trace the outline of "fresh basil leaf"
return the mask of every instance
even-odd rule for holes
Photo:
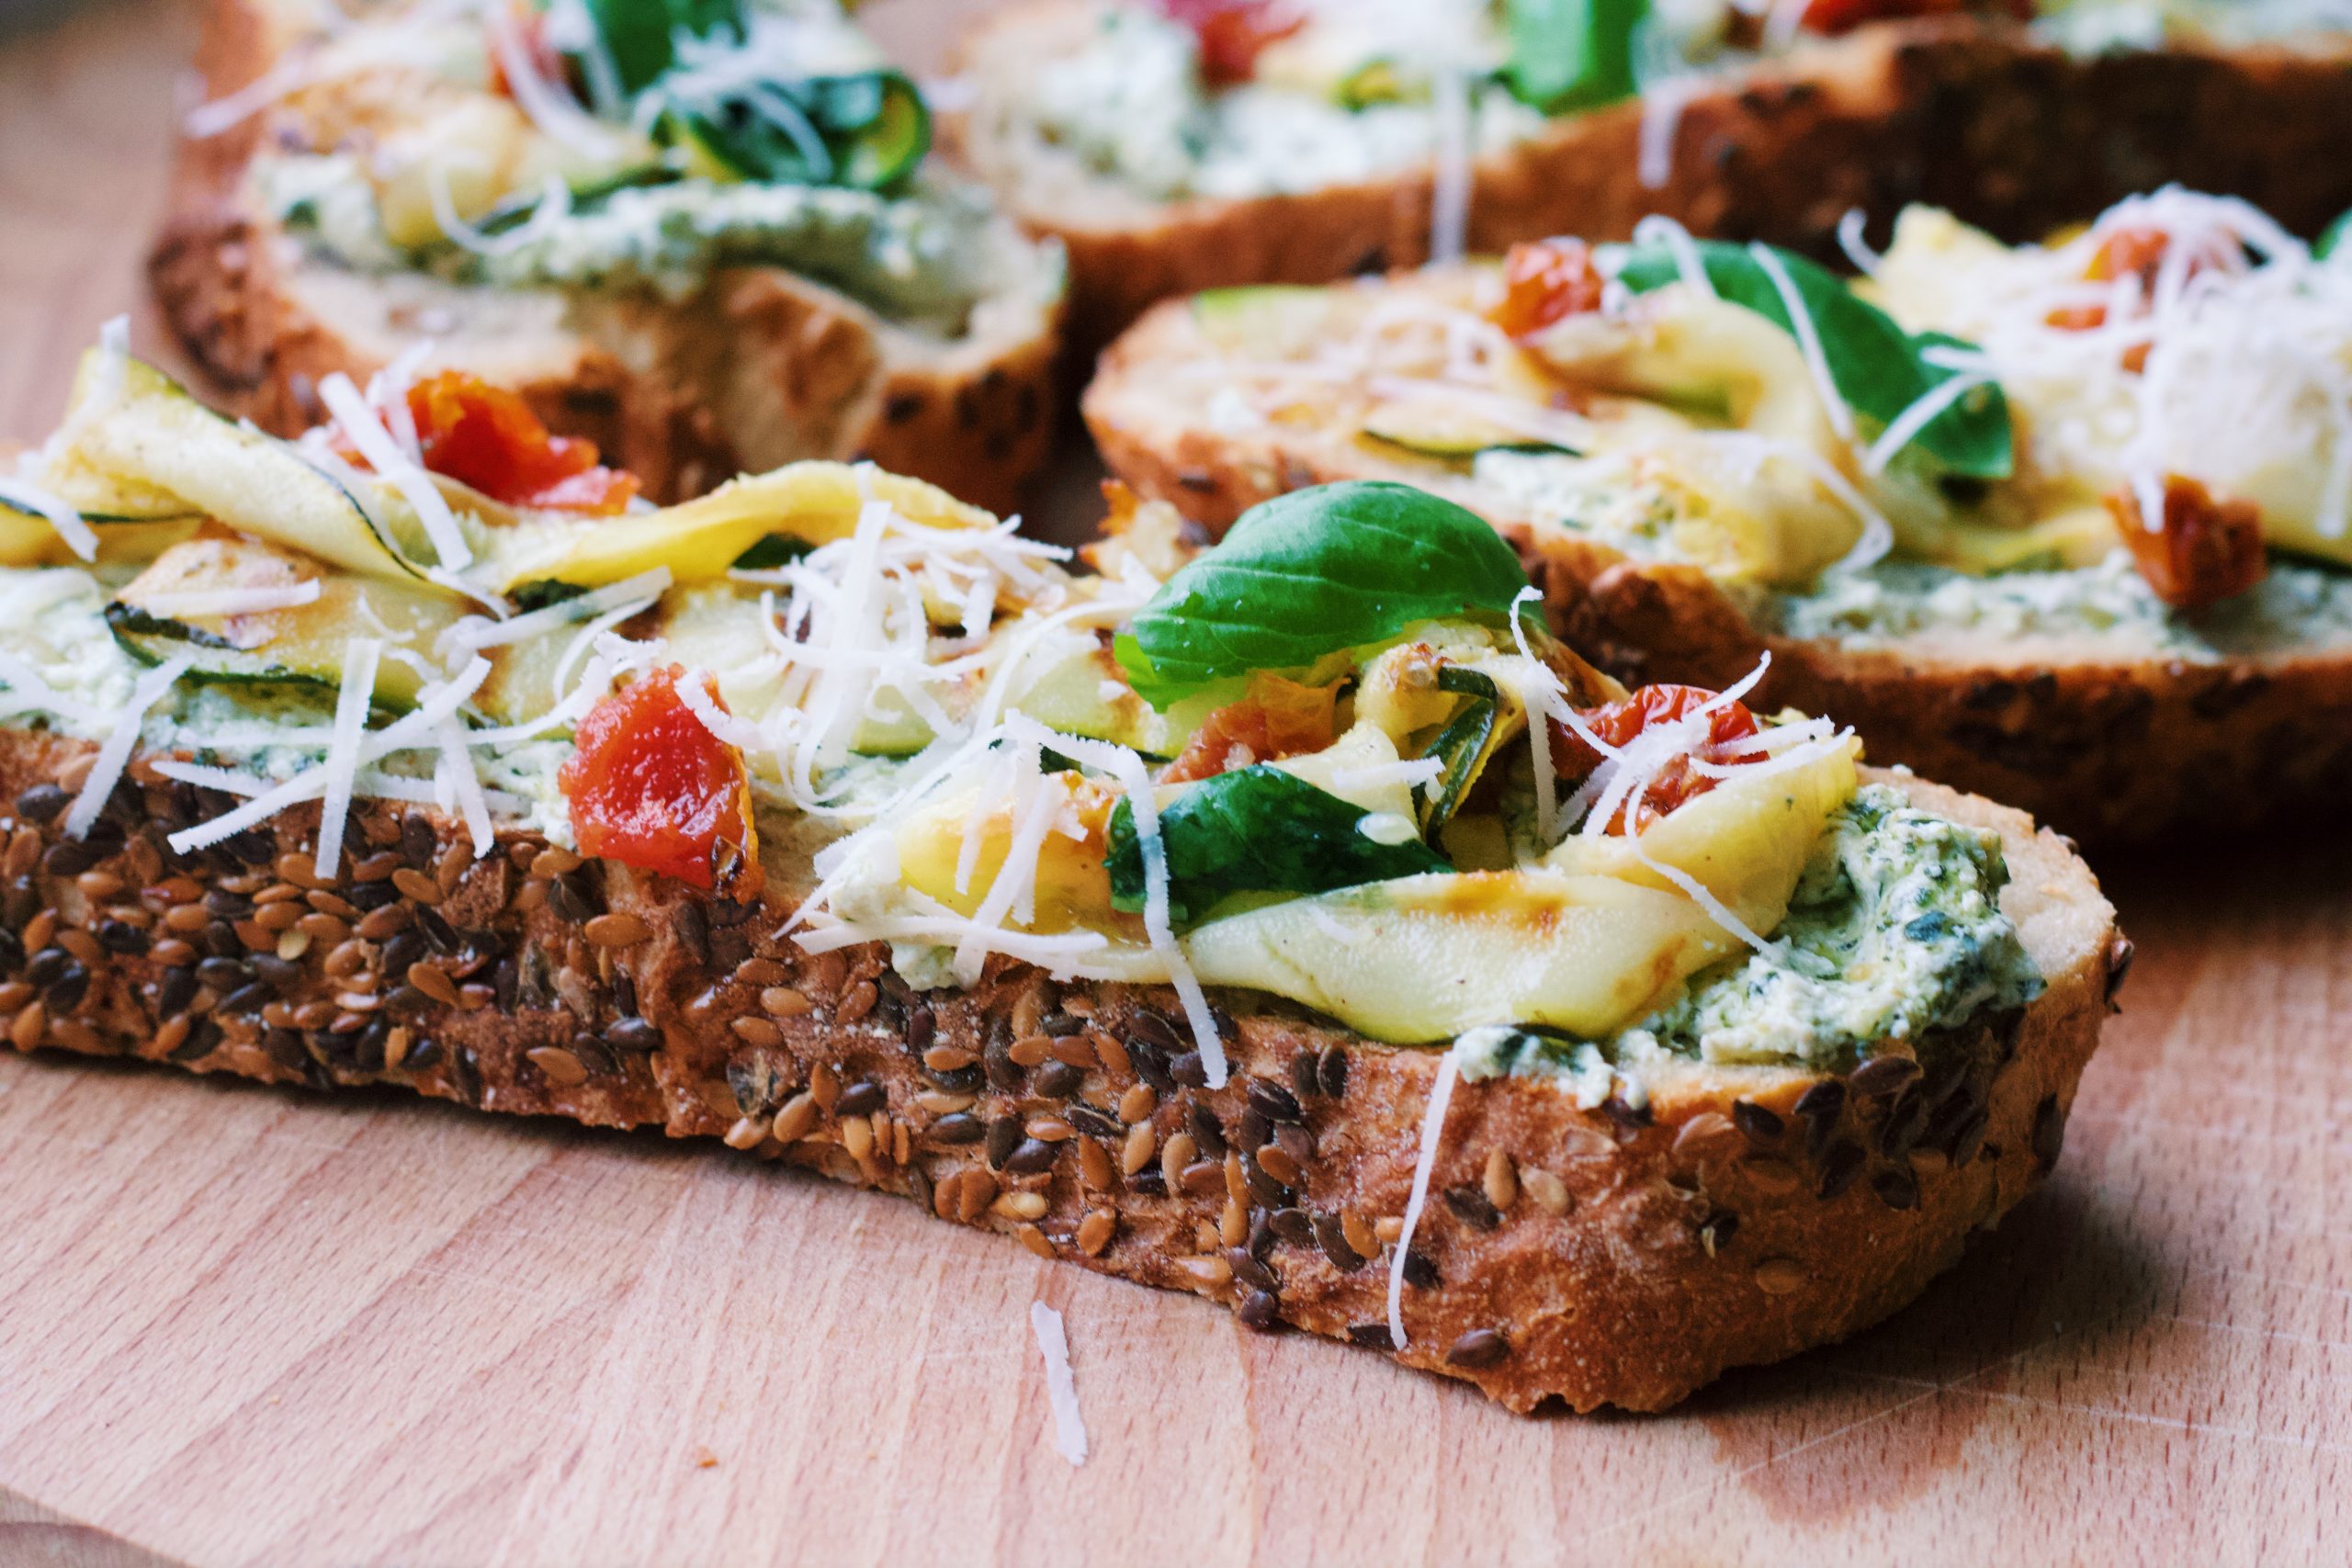
[[[2347,234],[2352,234],[2352,211],[2346,211],[2329,223],[2313,244],[2312,254],[2315,259],[2324,260],[2330,258],[2341,248]]]
[[[1190,788],[1159,812],[1159,831],[1169,874],[1170,919],[1179,925],[1193,923],[1228,895],[1250,892],[1308,894],[1449,869],[1448,863],[1416,838],[1392,844],[1377,841],[1358,830],[1368,812],[1280,769],[1261,764],[1214,776]],[[1122,798],[1108,821],[1106,862],[1114,908],[1133,913],[1144,908],[1147,885],[1130,804]]]
[[[1633,96],[1638,89],[1634,67],[1635,38],[1650,11],[1649,0],[1506,0],[1506,23],[1510,50],[1502,76],[1515,97],[1548,114],[1597,107]]]
[[[1489,525],[1461,506],[1409,486],[1387,481],[1356,481],[1294,491],[1250,509],[1216,548],[1192,560],[1163,585],[1114,643],[1115,657],[1136,692],[1159,709],[1221,681],[1258,671],[1301,671],[1331,652],[1381,641],[1417,621],[1475,613],[1505,616],[1527,582],[1516,555]]]
[[[1439,669],[1439,689],[1466,695],[1472,699],[1442,730],[1425,755],[1441,760],[1443,770],[1438,778],[1415,790],[1424,838],[1433,837],[1456,813],[1477,774],[1498,723],[1500,694],[1493,680],[1480,671],[1447,665]]]
[[[741,37],[746,28],[742,0],[586,0],[587,9],[622,93],[632,96],[651,85],[674,63],[674,36],[682,30],[695,38],[707,38],[724,28]]]
[[[1974,345],[1941,333],[1909,334],[1885,312],[1858,296],[1832,273],[1800,255],[1774,250],[1814,325],[1835,387],[1855,413],[1883,430],[1919,400],[1960,372],[1927,362],[1922,351],[1937,346],[1973,350]],[[2006,398],[1996,384],[1966,393],[1915,435],[1912,446],[1943,472],[1986,479],[2007,479],[2015,471],[2012,433]],[[1727,242],[1695,242],[1705,276],[1722,299],[1759,314],[1794,334],[1795,325],[1774,279],[1747,247]],[[1629,246],[1617,278],[1634,292],[1647,292],[1681,280],[1674,252],[1661,243]]]

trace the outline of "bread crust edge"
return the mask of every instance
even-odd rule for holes
[[[940,1217],[1012,1235],[1039,1255],[1221,1303],[1254,1327],[1283,1325],[1383,1348],[1387,1258],[1377,1227],[1403,1213],[1440,1052],[1380,1047],[1280,1003],[1221,995],[1232,1081],[1206,1089],[1170,992],[1073,983],[1000,959],[970,992],[911,992],[876,944],[811,956],[783,934],[786,901],[743,906],[508,833],[479,862],[458,826],[417,807],[356,803],[335,878],[312,875],[317,807],[298,807],[218,847],[175,855],[166,834],[226,805],[135,761],[87,841],[63,839],[57,780],[74,788],[96,748],[18,730],[0,736],[0,1028],[16,1047],[128,1057],[313,1089],[386,1083],[483,1109],[709,1138],[835,1179],[912,1197]],[[1517,1077],[1458,1085],[1441,1137],[1405,1306],[1403,1363],[1466,1381],[1517,1412],[1555,1396],[1575,1407],[1665,1408],[1734,1365],[1776,1359],[1854,1333],[1900,1308],[2045,1176],[2129,954],[2095,879],[2067,845],[2014,811],[1889,775],[1915,801],[2001,834],[2014,876],[2006,899],[2049,986],[2025,1010],[1950,1043],[1927,1077],[1697,1066],[1654,1077],[1648,1103],[1582,1109],[1552,1084]]]

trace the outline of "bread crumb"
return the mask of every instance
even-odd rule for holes
[[[720,1462],[718,1458],[712,1450],[706,1447],[697,1447],[693,1453],[693,1461],[697,1469],[707,1469],[715,1467]]]

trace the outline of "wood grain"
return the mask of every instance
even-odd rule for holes
[[[43,1057],[0,1063],[0,1563],[124,1564],[1258,1562],[2299,1562],[2341,1556],[2352,1485],[2352,1233],[2334,1213],[2352,1105],[2352,847],[2335,841],[2105,866],[2143,954],[2124,1013],[2086,1080],[2059,1177],[1920,1305],[1850,1345],[1729,1379],[1668,1417],[1510,1418],[1468,1392],[1318,1341],[1248,1335],[1225,1312],[1063,1269],[895,1203],[660,1139],[481,1118],[384,1094],[335,1100]],[[186,17],[150,0],[121,0],[0,46],[0,436],[39,437],[53,419],[73,357],[104,315],[135,305],[138,249],[155,208]],[[1057,1456],[1025,1305],[1041,1297],[1066,1312],[1093,1459],[1075,1472]],[[897,38],[923,47],[928,0],[888,0]]]

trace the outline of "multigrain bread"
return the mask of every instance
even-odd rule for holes
[[[340,371],[361,382],[420,340],[435,341],[434,366],[467,368],[521,392],[556,432],[596,441],[609,461],[639,474],[655,499],[688,499],[733,474],[806,457],[867,457],[1001,511],[1012,508],[1051,448],[1061,311],[1057,258],[1039,258],[1051,285],[982,302],[964,333],[949,338],[900,325],[844,293],[777,267],[725,266],[684,299],[643,290],[505,289],[452,284],[420,273],[360,273],[312,255],[267,211],[252,181],[254,157],[283,135],[302,140],[272,105],[214,134],[183,136],[166,217],[151,258],[152,283],[165,320],[230,405],[271,431],[291,434],[320,422],[319,381]],[[196,70],[211,102],[250,87],[318,29],[308,0],[209,0]]]
[[[2015,814],[1891,773],[1858,779],[1854,741],[1829,719],[1752,714],[1732,694],[1627,693],[1532,625],[1518,559],[1476,515],[1405,487],[1349,487],[1285,501],[1180,566],[1172,511],[1122,509],[1086,574],[933,488],[870,469],[800,464],[673,508],[595,516],[495,505],[368,436],[373,404],[340,430],[386,466],[369,472],[212,416],[154,370],[104,348],[88,360],[60,435],[1,489],[0,1015],[9,1038],[325,1087],[387,1080],[483,1107],[700,1135],[876,1187],[1118,1275],[1208,1294],[1260,1329],[1286,1322],[1469,1379],[1506,1404],[1664,1405],[1728,1366],[1848,1334],[1894,1309],[2047,1170],[2122,959],[2110,909],[2071,848]],[[438,537],[400,508],[437,476]]]
[[[2021,640],[1963,631],[1910,637],[1885,647],[1785,636],[1760,626],[1715,579],[1695,566],[1635,558],[1592,535],[1546,525],[1455,464],[1366,439],[1348,418],[1222,418],[1204,390],[1238,353],[1184,300],[1159,306],[1107,352],[1083,406],[1109,469],[1144,496],[1171,502],[1214,536],[1247,508],[1284,491],[1351,479],[1387,479],[1425,488],[1481,512],[1519,547],[1560,635],[1628,682],[1679,682],[1722,689],[1771,659],[1758,699],[1837,716],[1865,738],[1873,758],[2026,809],[2039,819],[2086,839],[2143,841],[2183,824],[2234,832],[2299,814],[2352,786],[2352,648],[2328,637],[2254,653],[2193,658],[2049,635]]]
[[[325,886],[311,873],[318,809],[304,806],[211,849],[175,855],[164,836],[222,805],[135,761],[87,840],[65,838],[59,818],[95,748],[17,731],[0,744],[6,909],[0,1000],[15,1046],[132,1057],[318,1089],[385,1083],[487,1110],[707,1137],[842,1181],[910,1196],[943,1219],[1012,1235],[1038,1254],[1218,1302],[1255,1327],[1290,1326],[1385,1348],[1385,1246],[1405,1204],[1438,1054],[1381,1047],[1286,1007],[1225,994],[1233,1077],[1207,1090],[1172,996],[1163,988],[1054,984],[1035,969],[999,958],[970,993],[909,991],[877,943],[811,957],[780,934],[782,902],[729,903],[508,831],[477,862],[460,827],[428,811],[365,802],[348,822],[345,873]],[[2000,834],[2013,878],[2002,899],[2049,987],[2022,1014],[1959,1044],[1926,1081],[1899,1056],[1836,1077],[1787,1069],[1698,1069],[1655,1086],[1647,1107],[1579,1110],[1548,1083],[1507,1077],[1454,1088],[1408,1273],[1403,1363],[1462,1379],[1520,1412],[1555,1394],[1576,1407],[1664,1408],[1725,1370],[1841,1338],[1901,1307],[2044,1178],[2057,1157],[2077,1081],[2131,957],[2092,874],[2064,841],[2011,810],[1888,774],[1917,803]]]
[[[2352,172],[2335,152],[2352,132],[2352,80],[2341,39],[2233,47],[2196,44],[2074,54],[2005,21],[1947,17],[1872,24],[1784,58],[1724,73],[1686,99],[1671,121],[1671,171],[1657,185],[1643,177],[1645,108],[1638,100],[1557,118],[1533,137],[1474,162],[1465,240],[1474,254],[1556,232],[1623,239],[1642,217],[1663,213],[1700,233],[1766,241],[1818,254],[1834,254],[1838,222],[1854,208],[1883,220],[1910,202],[1932,202],[2009,239],[2035,238],[2167,181],[2245,197],[2309,235],[2352,206]],[[1042,0],[989,19],[964,46],[978,103],[956,121],[962,153],[1023,223],[1066,244],[1071,260],[1071,344],[1091,353],[1164,297],[1247,283],[1312,283],[1419,264],[1429,257],[1433,175],[1425,166],[1388,178],[1288,194],[1155,203],[1008,130],[1037,61],[1068,52],[1115,0]]]

